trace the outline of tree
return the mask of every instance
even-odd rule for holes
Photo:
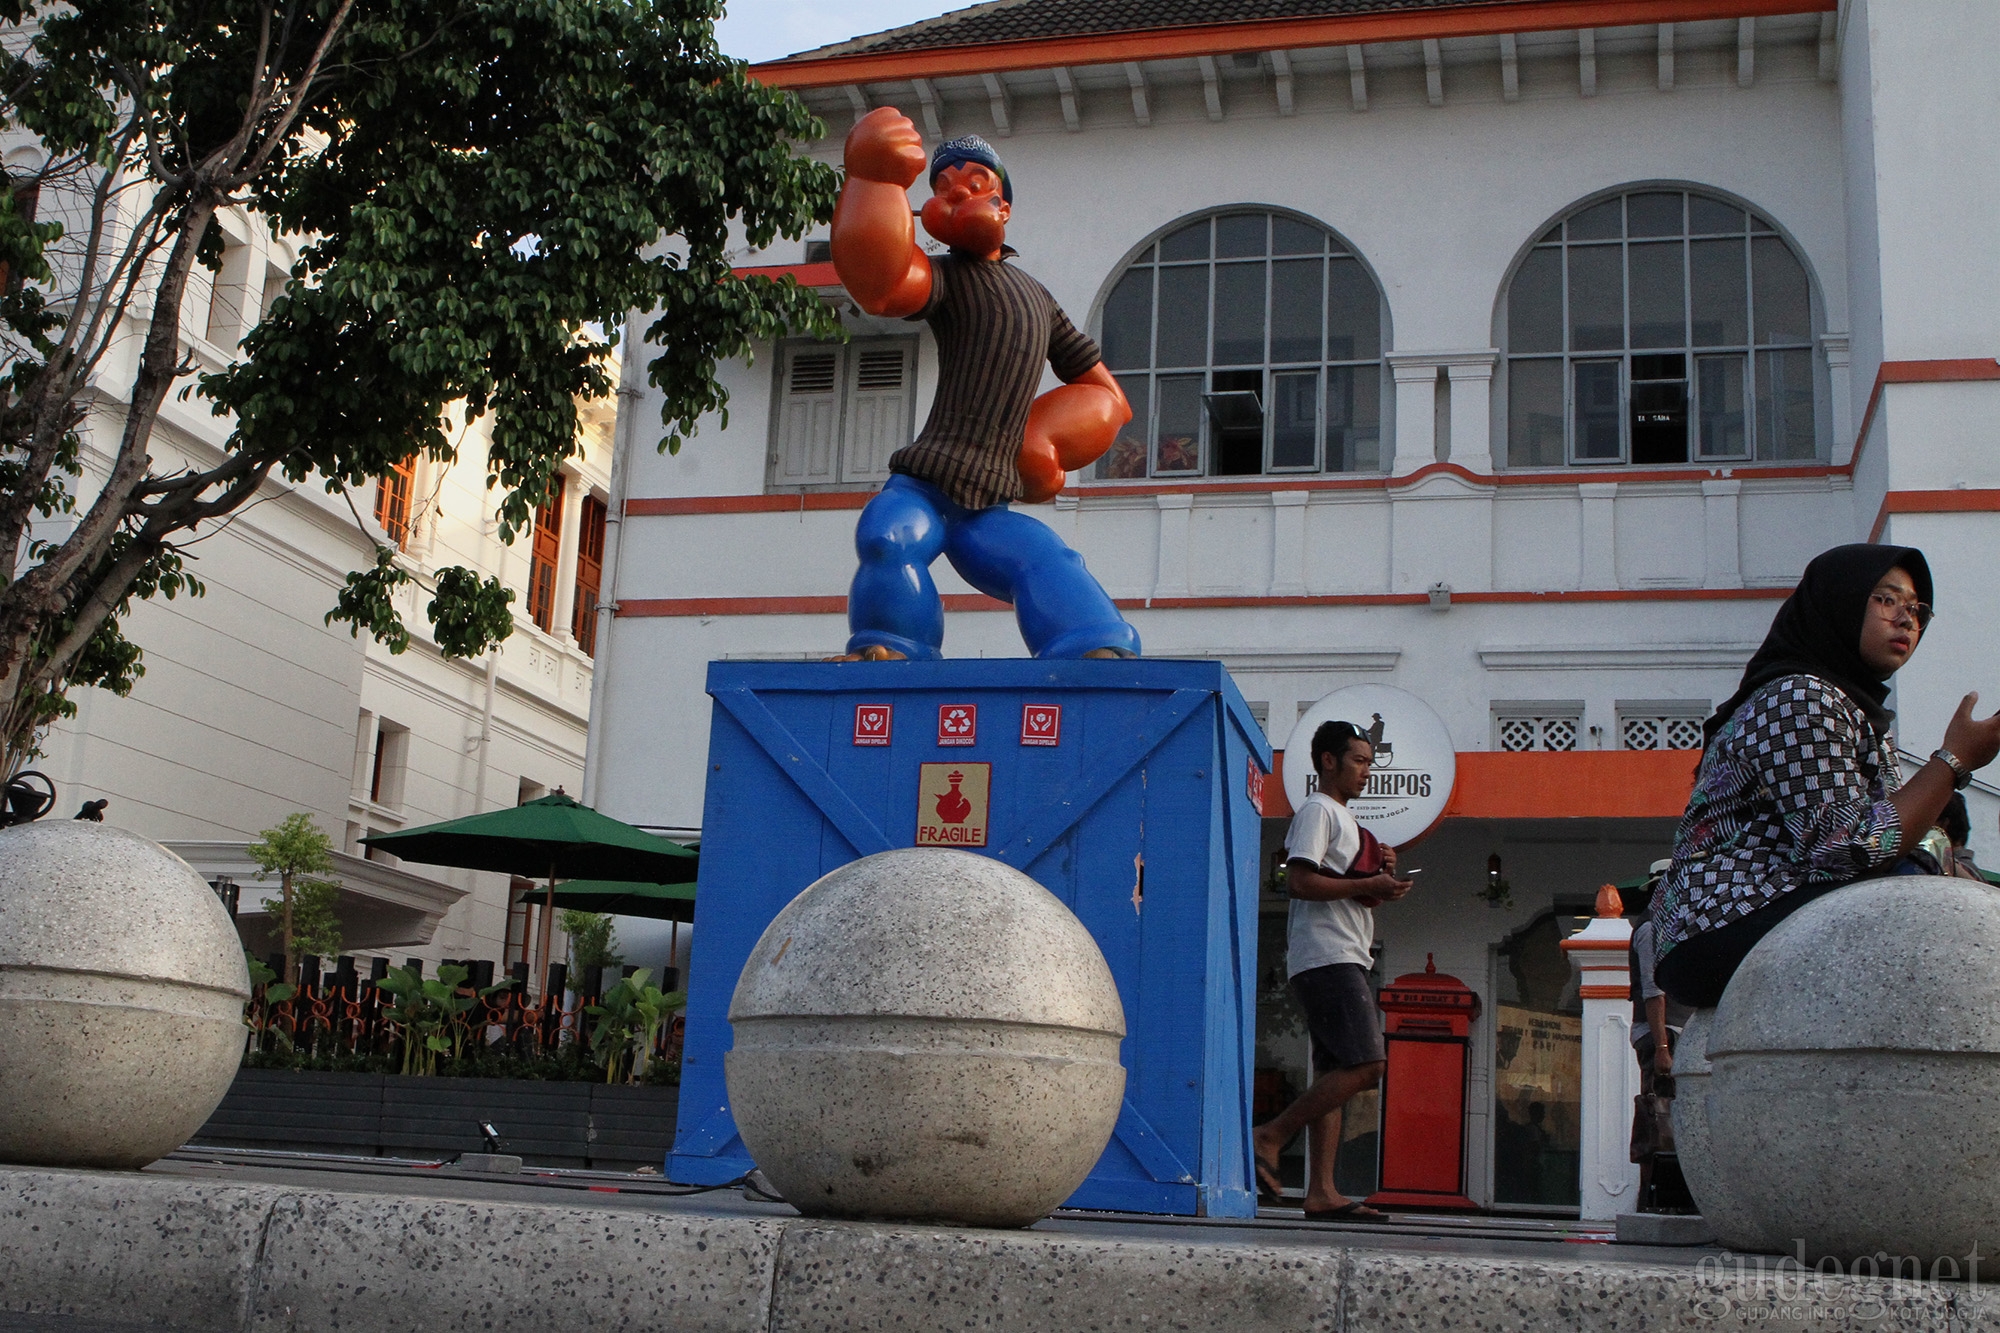
[[[340,946],[339,924],[331,909],[339,884],[321,877],[333,868],[331,838],[308,813],[294,812],[276,827],[262,831],[258,841],[247,844],[245,851],[260,867],[259,879],[274,872],[280,876],[280,897],[264,900],[265,909],[279,912],[282,946],[287,965],[284,980],[296,983],[298,958],[304,946],[325,956],[338,953]]]
[[[589,966],[621,965],[622,961],[615,932],[615,922],[610,915],[565,908],[561,915],[561,926],[569,942],[569,960],[573,973]]]
[[[11,174],[0,194],[0,738],[12,773],[79,684],[128,692],[144,666],[118,625],[136,599],[201,593],[185,545],[280,479],[346,493],[414,457],[453,458],[447,405],[493,418],[486,470],[504,540],[525,529],[574,443],[577,401],[613,393],[608,356],[629,314],[651,316],[649,377],[664,392],[661,447],[675,450],[705,412],[727,409],[715,365],[790,327],[833,333],[834,317],[797,284],[731,276],[731,222],[754,248],[831,216],[836,172],[793,151],[823,129],[790,94],[756,85],[714,46],[715,0],[0,0],[0,141],[34,142],[41,166]],[[302,244],[288,281],[222,370],[196,374],[180,324],[191,271],[222,261],[221,211],[235,209]],[[510,590],[461,566],[437,572],[427,612],[437,646],[448,656],[477,655],[511,630]],[[349,574],[329,615],[401,651],[410,641],[391,596],[415,576],[384,546],[371,567]],[[230,427],[221,456],[178,470],[155,469],[149,451],[162,405],[175,392],[204,400]],[[86,441],[107,461],[84,485]]]

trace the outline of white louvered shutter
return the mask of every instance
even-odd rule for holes
[[[887,478],[889,456],[908,442],[910,399],[914,378],[914,347],[909,342],[886,345],[863,345],[849,350],[851,357],[846,434],[840,480],[844,482],[872,482]]]
[[[840,382],[843,357],[841,349],[807,345],[789,348],[783,369],[779,425],[774,462],[774,481],[779,484],[798,485],[833,481],[840,422]]]

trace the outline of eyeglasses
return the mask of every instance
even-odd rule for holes
[[[1869,593],[1869,601],[1874,608],[1892,623],[1899,622],[1906,614],[1920,632],[1928,627],[1935,615],[1933,608],[1928,604],[1920,601],[1905,601],[1892,593],[1880,590]]]

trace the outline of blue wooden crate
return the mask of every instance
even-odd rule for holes
[[[917,845],[922,766],[990,764],[990,811],[984,853],[1029,873],[1075,911],[1106,955],[1126,1012],[1126,1098],[1111,1144],[1067,1206],[1183,1215],[1254,1216],[1250,1141],[1260,816],[1253,796],[1271,765],[1270,749],[1227,673],[1217,662],[985,660],[851,664],[711,663],[707,688],[714,701],[678,1127],[667,1176],[683,1183],[722,1184],[753,1166],[728,1108],[722,1055],[733,1043],[726,1013],[741,968],[769,920],[810,882],[864,854]],[[1049,744],[1050,707],[1060,707],[1056,743]]]

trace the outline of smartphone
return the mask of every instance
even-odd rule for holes
[[[1415,868],[1415,869],[1393,872],[1398,878],[1411,879],[1423,873],[1422,868]]]

